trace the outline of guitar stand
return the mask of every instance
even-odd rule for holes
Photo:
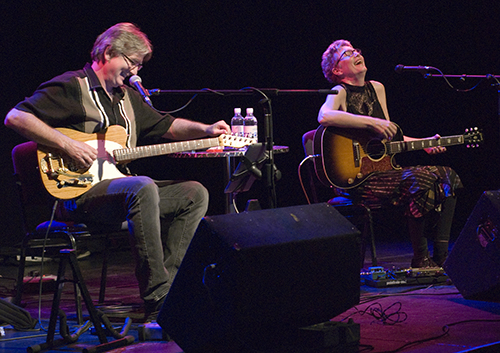
[[[57,278],[57,289],[54,294],[46,342],[39,345],[32,346],[27,348],[28,353],[35,353],[76,342],[81,334],[88,330],[93,324],[97,335],[101,344],[83,349],[83,353],[93,353],[104,352],[130,344],[134,342],[134,337],[127,334],[132,322],[127,318],[121,332],[115,331],[106,315],[95,308],[82,276],[75,253],[74,249],[62,249],[60,252],[61,255]],[[71,267],[73,275],[72,281],[78,286],[90,316],[90,320],[85,323],[75,334],[70,335],[67,325],[65,313],[59,308],[62,292],[64,282],[71,281],[64,278],[66,267],[68,263]],[[60,333],[63,338],[55,340],[54,339],[58,315],[60,319]],[[107,335],[114,337],[114,341],[108,342]]]

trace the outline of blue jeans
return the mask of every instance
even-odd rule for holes
[[[136,262],[135,273],[138,281],[141,298],[147,302],[159,300],[167,294],[187,249],[200,221],[207,211],[209,196],[205,187],[194,181],[156,181],[144,176],[134,176],[101,181],[78,199],[64,202],[64,212],[74,221],[92,224],[103,224],[128,222],[132,252]]]

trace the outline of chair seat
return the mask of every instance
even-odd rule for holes
[[[384,208],[384,207],[381,203],[374,201],[363,201],[355,199],[352,199],[348,197],[344,196],[337,196],[327,201],[327,203],[334,207],[349,206],[357,206],[365,208],[365,209],[376,210]]]
[[[40,223],[36,228],[36,232],[47,231],[50,225],[50,230],[61,230],[76,231],[80,231],[87,230],[87,226],[84,224],[76,224],[72,222],[51,221],[45,221],[47,222]]]
[[[350,199],[346,197],[342,196],[338,196],[328,200],[328,202],[327,203],[332,206],[351,206],[353,205],[353,201]]]
[[[89,225],[82,223],[76,223],[69,221],[58,221],[54,220],[51,224],[50,221],[46,221],[39,224],[36,228],[37,232],[47,231],[50,224],[50,231],[56,231],[63,230],[71,232],[80,232],[89,231],[95,234],[106,233],[110,233],[124,231],[128,230],[128,225],[126,221],[121,223],[100,224],[96,225]]]

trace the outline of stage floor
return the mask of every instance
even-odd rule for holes
[[[390,285],[383,287],[370,286],[361,281],[361,303],[332,319],[345,322],[351,319],[360,326],[360,345],[356,352],[435,352],[440,353],[463,352],[500,352],[500,303],[464,299],[454,285],[445,281],[435,284]],[[175,353],[183,350],[172,341],[140,341],[138,332],[142,322],[142,308],[133,271],[134,264],[127,249],[118,249],[114,253],[110,262],[105,308],[112,321],[120,325],[126,316],[130,317],[133,323],[129,332],[136,339],[133,345],[113,350],[113,352],[158,352]],[[412,256],[409,241],[394,239],[377,239],[378,266],[386,270],[408,268]],[[26,332],[17,332],[10,326],[4,326],[5,334],[0,341],[0,352],[25,352],[28,347],[45,342],[45,332],[41,330]],[[47,330],[53,293],[45,291],[39,299],[36,288],[23,296],[23,306],[35,318],[42,317],[43,329]],[[92,298],[98,297],[101,264],[101,255],[95,252],[79,261]],[[99,344],[98,337],[87,331],[73,344],[46,352],[79,352],[86,347]],[[70,329],[76,326],[74,298],[72,288],[68,287],[64,290],[61,307],[68,317]],[[5,261],[0,267],[4,291],[8,291],[11,282],[7,279],[15,276],[16,265]],[[44,274],[56,274],[57,263],[48,261],[45,265]],[[31,263],[26,271],[40,271],[40,263]],[[367,268],[370,261],[370,255],[367,251]]]

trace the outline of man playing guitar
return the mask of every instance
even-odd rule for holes
[[[41,146],[55,149],[72,159],[77,169],[89,168],[104,151],[101,143],[104,139],[97,138],[98,144],[91,145],[57,129],[67,128],[79,133],[102,135],[110,134],[111,127],[121,126],[126,140],[123,147],[133,148],[159,138],[182,140],[219,135],[230,132],[229,126],[223,121],[218,121],[210,125],[160,114],[147,104],[138,92],[124,84],[127,77],[138,73],[144,63],[152,57],[152,46],[147,36],[131,23],[119,23],[109,28],[97,38],[91,52],[92,63],[77,71],[67,72],[41,85],[32,96],[21,102],[8,113],[4,124],[27,138],[36,142]],[[136,273],[141,297],[145,304],[145,315],[147,319],[155,319],[155,313],[160,309],[197,227],[208,207],[208,193],[205,187],[194,181],[181,182],[169,181],[158,182],[144,176],[126,176],[101,180],[80,196],[65,200],[61,213],[70,220],[86,223],[128,222],[133,253],[136,263]],[[71,183],[62,183],[58,186],[71,188]],[[84,179],[78,187],[85,187]]]

